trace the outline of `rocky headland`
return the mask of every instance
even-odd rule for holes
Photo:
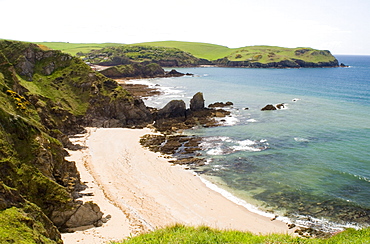
[[[141,64],[146,65],[151,64],[156,64],[163,67],[190,67],[205,66],[230,67],[253,68],[317,68],[340,67],[348,67],[343,64],[339,64],[338,60],[327,50],[320,50],[309,48],[288,48],[268,46],[253,46],[234,49],[228,49],[229,55],[213,60],[209,60],[195,56],[191,53],[175,48],[155,46],[128,45],[126,46],[120,46],[108,47],[98,50],[93,50],[87,53],[79,53],[78,55],[91,64],[107,66],[119,66],[133,64]],[[109,71],[114,75],[118,74],[116,70]],[[126,67],[125,72],[129,72]],[[130,72],[134,72],[132,68]],[[194,49],[197,49],[195,45]]]

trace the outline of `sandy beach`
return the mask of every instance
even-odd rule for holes
[[[111,219],[101,227],[83,228],[71,233],[61,234],[65,243],[102,243],[123,238],[177,223],[195,226],[204,225],[221,229],[232,229],[257,233],[291,233],[286,224],[280,221],[268,218],[249,211],[244,207],[236,204],[206,186],[197,175],[179,166],[172,166],[162,155],[150,151],[142,147],[139,142],[140,137],[151,132],[150,129],[134,129],[116,128],[112,129],[98,128],[88,128],[88,133],[73,139],[75,143],[83,145],[85,149],[77,151],[70,151],[71,156],[67,160],[75,161],[81,174],[81,179],[88,187],[83,193],[92,193],[84,197],[82,201],[93,201],[97,203],[106,216],[111,214]]]

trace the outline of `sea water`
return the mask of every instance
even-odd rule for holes
[[[232,115],[221,121],[222,126],[211,128],[195,128],[185,133],[203,137],[202,152],[207,161],[206,165],[195,171],[205,179],[232,193],[236,197],[254,205],[259,210],[289,217],[292,222],[303,225],[317,227],[331,231],[344,226],[368,226],[370,222],[370,56],[337,56],[340,62],[347,64],[347,68],[263,69],[229,68],[208,67],[204,68],[180,68],[179,72],[195,74],[192,76],[147,80],[148,84],[162,88],[164,95],[147,98],[145,102],[147,106],[162,108],[169,100],[182,99],[187,103],[196,92],[203,92],[206,104],[231,101],[234,105],[229,109]],[[284,108],[276,111],[260,111],[266,104],[284,104]]]

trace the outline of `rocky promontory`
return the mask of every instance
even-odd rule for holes
[[[131,64],[120,65],[108,67],[98,72],[109,78],[117,79],[121,78],[130,79],[151,78],[160,77],[178,77],[186,75],[192,75],[190,74],[184,74],[177,71],[173,69],[170,71],[165,71],[159,64],[155,63],[135,63]]]

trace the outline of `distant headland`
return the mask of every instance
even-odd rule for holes
[[[164,41],[160,42],[150,42],[131,44],[105,43],[101,44],[81,44],[71,43],[49,42],[37,43],[48,48],[62,51],[80,57],[86,61],[93,64],[110,66],[123,65],[134,63],[148,63],[153,62],[158,64],[163,67],[192,67],[206,65],[225,67],[264,68],[306,68],[337,67],[346,66],[343,64],[339,64],[338,60],[327,50],[321,50],[305,47],[290,48],[271,46],[249,46],[237,48],[229,48],[225,46],[205,43],[172,41]]]

